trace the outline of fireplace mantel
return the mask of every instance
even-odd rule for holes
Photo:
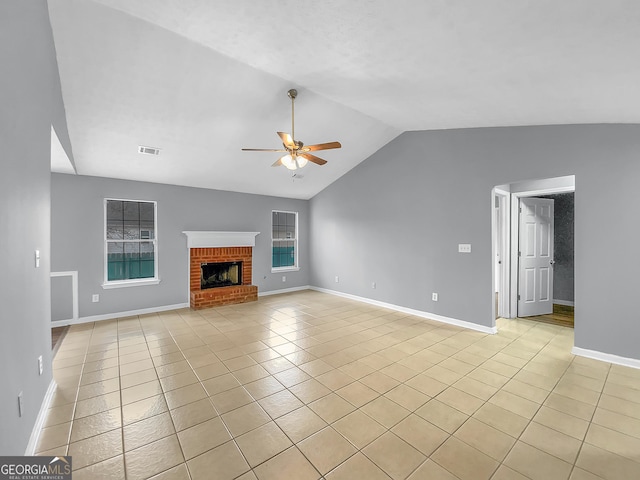
[[[182,233],[186,235],[188,240],[188,248],[208,248],[231,247],[255,246],[255,237],[261,232],[237,232],[215,231],[183,231]]]

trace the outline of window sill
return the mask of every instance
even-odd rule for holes
[[[294,271],[298,271],[301,269],[298,267],[279,267],[273,268],[272,266],[271,273],[289,272]]]
[[[160,279],[154,278],[148,279],[133,280],[119,281],[114,281],[102,284],[102,289],[110,289],[131,287],[151,285],[156,285],[160,283]]]

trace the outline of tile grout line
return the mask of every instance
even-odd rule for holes
[[[513,449],[517,444],[518,441],[522,441],[520,439],[529,426],[533,421],[533,419],[537,414],[540,410],[544,404],[544,400],[536,410],[536,411],[530,418],[518,437],[516,438],[516,442],[510,447],[500,464],[496,470],[500,468],[501,465],[504,465],[504,462],[506,460]],[[552,340],[557,336],[557,334],[547,341],[543,347],[538,351],[534,357],[533,357],[518,370],[519,373],[523,368],[530,363],[539,355],[541,351],[549,345],[550,345]],[[549,397],[564,375],[569,368],[574,359],[572,359],[559,377],[554,386],[549,392],[545,398],[545,402],[548,397]],[[494,472],[491,477],[493,477],[496,472]],[[527,442],[522,442],[529,445]],[[531,445],[532,448],[537,448]],[[512,468],[506,465],[507,468]],[[496,394],[501,390],[500,388]],[[521,472],[517,472],[523,475]],[[553,456],[557,459],[558,457]],[[546,451],[542,453],[547,453]],[[536,403],[538,402],[533,402]],[[516,412],[511,412],[514,413]]]
[[[570,474],[571,476],[576,467],[577,462],[583,447],[586,442],[586,438],[593,423],[593,418],[594,418],[603,393],[606,386],[607,380],[611,371],[611,364],[609,364],[605,378],[603,384],[602,389],[599,393],[597,401],[595,407],[588,424],[583,440],[582,440],[573,464]]]
[[[290,331],[286,331],[290,325],[296,325],[300,323],[299,315],[297,316],[292,316],[290,321],[283,319],[277,320],[278,324],[275,328],[270,326],[266,326],[267,323],[274,323],[265,321],[259,322],[253,320],[249,323],[243,324],[241,323],[239,327],[234,329],[219,329],[215,326],[217,321],[225,318],[224,315],[209,318],[199,315],[200,319],[205,321],[209,325],[213,326],[219,333],[214,335],[222,335],[230,345],[229,350],[235,348],[242,349],[242,345],[246,345],[248,343],[237,343],[241,336],[247,334],[250,328],[257,328],[260,330],[267,329],[270,333],[270,339],[278,338],[283,340],[286,343],[280,343],[276,345],[270,345],[264,342],[264,336],[262,340],[258,340],[259,335],[256,335],[256,340],[253,342],[260,342],[267,347],[265,349],[271,349],[278,353],[278,357],[292,361],[286,357],[292,355],[298,352],[304,352],[314,360],[305,361],[299,362],[301,363],[294,362],[290,370],[294,368],[301,370],[300,367],[306,363],[313,361],[319,360],[327,362],[326,358],[332,355],[338,354],[354,347],[361,346],[370,342],[375,342],[371,344],[372,350],[369,350],[370,347],[365,348],[366,355],[356,355],[350,358],[348,362],[344,362],[344,360],[338,360],[339,357],[334,358],[338,362],[335,364],[329,362],[330,370],[322,374],[312,375],[306,380],[289,385],[282,385],[284,389],[279,391],[286,391],[302,402],[300,406],[284,414],[274,418],[272,415],[267,412],[267,414],[270,419],[268,423],[273,422],[282,432],[282,430],[277,423],[277,419],[292,412],[304,407],[309,408],[309,405],[334,393],[342,398],[337,392],[339,389],[357,382],[370,388],[366,383],[362,382],[362,378],[363,378],[374,373],[381,373],[385,375],[388,373],[381,371],[390,366],[399,365],[409,368],[400,363],[403,359],[408,358],[421,352],[428,351],[435,345],[441,344],[444,349],[440,349],[433,352],[443,357],[435,363],[428,362],[430,365],[427,370],[437,365],[461,377],[451,383],[448,381],[442,382],[446,387],[434,396],[424,394],[424,392],[417,390],[421,394],[426,395],[427,401],[416,408],[407,408],[409,413],[408,416],[404,416],[400,421],[401,422],[409,416],[415,414],[416,411],[441,395],[445,391],[454,388],[460,389],[464,393],[482,401],[481,407],[487,403],[504,388],[505,385],[515,379],[515,376],[522,371],[528,365],[535,362],[536,357],[546,356],[543,351],[548,347],[561,349],[561,347],[557,347],[554,341],[561,338],[561,334],[557,331],[540,347],[539,347],[534,355],[528,359],[520,358],[527,361],[520,367],[515,367],[511,364],[495,358],[498,354],[502,353],[509,356],[509,353],[504,353],[504,350],[512,346],[537,327],[535,326],[528,325],[529,328],[523,331],[517,332],[510,332],[510,335],[503,339],[509,341],[501,346],[499,350],[489,349],[488,350],[494,353],[489,357],[482,357],[482,363],[476,365],[468,363],[455,357],[455,356],[482,341],[483,339],[489,337],[486,335],[479,338],[475,338],[473,342],[465,344],[468,339],[459,338],[463,342],[446,342],[465,330],[460,329],[454,329],[446,327],[434,326],[429,323],[430,328],[427,330],[422,330],[422,332],[417,336],[420,337],[429,333],[432,333],[438,336],[443,334],[447,334],[434,343],[433,343],[426,347],[422,344],[419,350],[405,356],[396,358],[389,352],[390,356],[386,356],[380,352],[388,350],[409,341],[410,339],[418,337],[410,337],[405,335],[393,335],[397,332],[399,332],[404,328],[409,328],[421,322],[415,322],[407,324],[401,321],[406,317],[394,318],[391,320],[386,320],[386,323],[390,321],[394,324],[394,328],[383,329],[382,327],[388,324],[381,321],[381,318],[387,316],[386,313],[370,318],[366,317],[367,313],[362,312],[360,313],[355,313],[342,317],[331,317],[335,314],[328,314],[321,317],[313,317],[319,321],[312,323],[304,322],[304,326],[300,328]],[[181,317],[181,323],[177,324],[177,328],[172,328],[172,323],[166,324],[162,316],[157,316],[161,319],[164,331],[168,332],[174,343],[178,348],[182,355],[183,359],[189,366],[189,371],[198,379],[196,383],[205,391],[208,399],[217,415],[220,419],[231,439],[242,455],[242,457],[246,459],[245,455],[235,441],[236,437],[231,434],[229,427],[224,420],[222,416],[213,403],[203,384],[204,380],[201,380],[199,376],[195,373],[195,369],[190,358],[198,358],[198,356],[187,358],[185,352],[192,348],[198,348],[196,347],[181,347],[175,339],[183,334],[182,333],[178,333],[183,326],[187,327],[191,334],[199,338],[203,345],[217,358],[220,363],[226,367],[226,363],[236,358],[243,356],[248,356],[255,362],[254,365],[263,367],[262,364],[270,360],[266,360],[261,362],[252,357],[251,354],[256,352],[247,353],[244,349],[242,354],[238,356],[234,356],[230,357],[225,360],[218,356],[214,350],[212,350],[211,345],[205,341],[197,329],[199,325],[198,321],[198,317],[189,315],[186,319]],[[476,397],[474,393],[470,393],[462,388],[456,387],[455,384],[460,380],[464,378],[474,378],[467,376],[472,372],[481,368],[488,360],[492,360],[509,367],[517,368],[516,372],[509,376],[504,377],[508,379],[507,382],[500,387],[490,396],[485,400],[479,397]],[[336,389],[329,387],[317,379],[325,373],[336,371],[340,371],[344,374],[347,374],[341,370],[340,370],[343,366],[351,364],[373,355],[379,356],[390,362],[383,367],[375,367],[372,372],[359,378],[355,378],[350,376],[353,381]],[[359,448],[354,445],[339,432],[335,429],[334,424],[339,420],[353,413],[354,412],[361,411],[375,422],[378,422],[375,418],[368,416],[370,415],[361,408],[383,397],[394,404],[402,408],[406,408],[403,406],[398,404],[392,399],[386,396],[389,392],[400,386],[404,386],[408,388],[414,388],[407,384],[407,382],[420,375],[425,374],[426,370],[418,372],[410,368],[409,369],[413,375],[403,380],[399,380],[398,378],[388,375],[398,384],[389,389],[387,389],[382,392],[376,388],[372,389],[377,393],[375,397],[359,407],[353,405],[355,410],[344,415],[327,424],[334,431],[348,442],[355,447],[355,452],[335,466],[331,471],[338,467],[358,453],[361,453],[366,456],[363,452],[364,447],[365,448],[381,436],[393,431],[391,431],[399,422],[395,422],[393,426],[388,427],[383,424],[384,430],[382,434],[368,444],[360,448]],[[292,389],[297,385],[299,385],[312,379],[314,379],[326,388],[328,388],[328,392],[324,393],[320,396],[309,401],[309,403],[306,402],[293,393]],[[279,383],[282,384],[274,375],[280,372],[271,373],[271,371],[267,370],[268,375],[243,383],[240,377],[237,376],[237,372],[246,368],[250,368],[252,365],[234,369],[227,372],[235,379],[239,386],[224,390],[220,393],[236,388],[242,387],[243,391],[247,392],[248,396],[254,401],[249,404],[256,403],[261,406],[258,400],[246,389],[246,385],[255,382],[264,378],[272,378]],[[541,389],[547,391],[545,398],[542,402],[538,404],[536,411],[531,418],[529,418],[526,425],[516,440],[518,442],[528,427],[534,420],[535,417],[551,394],[562,380],[574,363],[575,357],[572,358],[562,371],[551,390],[547,390],[547,388]],[[123,451],[123,461],[124,459],[124,430],[123,395],[121,369],[120,356],[121,350],[119,334],[121,330],[118,330],[118,380],[120,400],[121,433],[121,439]],[[353,343],[350,341],[346,343],[339,343],[339,337],[334,335],[344,328],[349,328],[348,338],[354,336],[365,331],[370,331],[376,335],[374,336],[368,336],[363,340],[359,342]],[[84,359],[78,381],[78,387],[76,391],[76,398],[74,402],[72,418],[72,422],[75,421],[75,412],[76,412],[79,395],[81,381],[85,372],[89,349],[91,347],[87,347],[84,355]],[[456,370],[450,368],[450,365],[440,365],[450,359],[454,359],[472,367],[468,372],[462,374]],[[299,339],[309,338],[310,341],[316,337],[322,337],[322,341],[318,343],[312,342],[302,342],[308,348],[301,347],[296,341],[296,331],[305,334],[305,336]],[[286,437],[292,444],[292,445],[264,460],[260,465],[273,459],[274,457],[287,450],[292,446],[295,446],[297,451],[305,458],[307,458],[300,450],[298,446],[300,442],[296,443],[292,441],[290,437],[284,431],[283,433]],[[301,350],[291,352],[287,354],[281,349],[279,352],[275,347],[286,344],[287,342],[294,345]],[[140,330],[144,336],[147,350],[149,354],[151,353],[148,341],[147,333],[142,325],[141,318],[137,315],[137,320],[140,325]],[[152,356],[150,356],[156,378],[160,384],[161,390],[166,403],[166,393],[160,380],[156,366]],[[597,406],[600,402],[608,376],[611,372],[611,366],[609,365],[603,386],[599,393],[598,400],[595,407],[597,410]],[[451,433],[447,432],[447,437],[440,445],[435,448],[434,452],[438,450],[442,445],[445,442],[450,438],[464,425],[465,421]],[[357,318],[358,323],[356,325],[366,328],[357,330],[351,329],[348,323],[350,318],[353,319]],[[167,409],[173,425],[174,433],[177,437],[176,425],[170,409]],[[584,438],[580,444],[580,449],[573,463],[572,470],[575,469],[576,462],[584,443]],[[315,350],[324,353],[319,353],[319,357],[310,353],[307,348]],[[505,391],[518,397],[526,400],[528,399],[520,395],[522,393],[513,393],[506,390]],[[588,429],[591,426],[595,413],[595,408],[588,423]],[[540,388],[533,384],[526,381],[521,382],[533,388]],[[179,441],[179,445],[184,459],[185,466],[187,461],[184,455],[184,450],[182,449],[182,445]],[[232,412],[246,405],[241,405],[233,408],[226,413]],[[416,467],[416,469],[426,462],[430,459],[430,455],[426,455],[426,460]],[[494,388],[494,386],[479,380],[474,380],[490,387]],[[253,471],[258,465],[252,467],[247,460],[249,467],[249,472]],[[91,338],[96,334],[94,321]],[[504,456],[503,460],[506,459],[515,443]],[[322,349],[323,348],[314,349],[314,347],[320,347],[325,344],[328,348]],[[490,369],[486,369],[490,372],[497,375],[502,375]],[[462,412],[468,419],[473,417],[473,412],[470,416],[463,412]],[[319,328],[324,325],[325,324],[331,327],[327,329]],[[503,461],[497,461],[498,465],[497,468],[504,464]],[[339,309],[345,312],[348,306],[344,306]],[[457,407],[454,407],[445,402],[449,407],[459,411]],[[223,320],[224,325],[234,320]],[[340,347],[336,349],[329,345],[340,345]],[[305,331],[313,330],[314,333],[306,334]],[[247,433],[261,427],[259,426],[242,434]],[[427,374],[428,377],[438,381],[438,379]],[[73,422],[69,433],[69,437],[73,430]],[[70,436],[67,443],[67,449],[69,448]],[[273,309],[272,314],[279,311],[277,309]],[[454,353],[447,353],[447,350],[451,351],[455,349]],[[191,473],[187,466],[187,472],[191,477]],[[181,374],[180,373],[176,374],[168,375],[168,377]],[[165,365],[170,365],[176,362],[171,362]],[[267,397],[273,395],[278,392],[267,395]],[[541,329],[540,333],[544,333],[545,330]],[[250,312],[249,315],[253,316],[255,314]],[[235,310],[232,310],[230,313],[234,314]],[[476,346],[479,348],[484,348],[486,347]],[[212,377],[212,379],[220,375],[217,375]],[[313,465],[309,459],[306,460]],[[325,323],[320,322],[321,318]],[[549,356],[553,359],[553,354]],[[567,397],[568,398],[573,401],[573,398]],[[556,411],[553,407],[548,407]],[[491,474],[495,476],[495,471]],[[514,358],[519,358],[521,357],[514,356]],[[349,400],[343,399],[349,403]],[[476,448],[470,445],[470,448]],[[433,330],[441,330],[438,332]],[[375,343],[377,339],[379,343]],[[574,385],[580,386],[578,383]],[[311,434],[308,438],[315,434]],[[474,412],[478,410],[475,408]],[[554,429],[553,427],[546,427]],[[410,474],[416,470],[414,469]],[[368,365],[365,362],[364,365]],[[536,400],[535,403],[539,403]],[[480,420],[481,423],[485,423]],[[414,448],[413,445],[409,444]],[[511,336],[512,334],[516,336]]]

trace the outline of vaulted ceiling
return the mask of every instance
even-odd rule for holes
[[[71,144],[78,174],[111,177],[298,198],[312,197],[401,133],[410,130],[578,123],[640,123],[640,2],[634,0],[216,0],[48,0]],[[308,144],[339,140],[344,148],[318,153],[329,162],[323,166],[308,164],[295,179],[287,169],[270,167],[280,154],[241,152],[242,147],[280,148],[276,131],[291,132],[291,106],[286,91],[296,87],[296,138]],[[159,157],[137,154],[138,144],[161,148]],[[402,167],[402,158],[390,159]],[[414,152],[427,158],[430,152]]]

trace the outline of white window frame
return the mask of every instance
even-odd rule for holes
[[[102,285],[102,289],[107,289],[160,284],[160,280],[158,276],[158,231],[157,208],[157,201],[133,199],[113,198],[105,198],[103,204],[103,223],[104,229],[103,233],[104,249],[104,281]],[[154,239],[145,239],[141,238],[136,240],[119,240],[107,239],[107,205],[108,201],[118,201],[144,203],[152,203],[154,206]],[[145,278],[108,281],[108,243],[125,242],[152,242],[154,246],[154,276]]]
[[[292,271],[300,271],[299,262],[299,243],[298,239],[299,233],[299,213],[294,211],[272,210],[271,215],[271,272],[274,273]],[[277,242],[284,241],[291,241],[292,239],[274,239],[273,234],[273,213],[295,214],[295,226],[294,251],[294,266],[277,267],[273,267],[273,248]]]

